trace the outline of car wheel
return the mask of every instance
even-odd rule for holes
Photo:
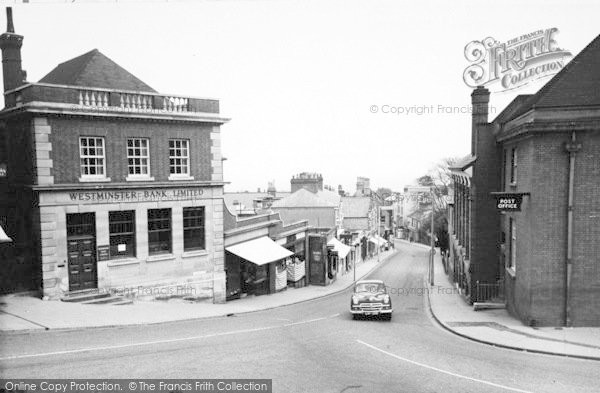
[[[357,314],[352,314],[352,318],[353,320],[357,320],[357,316],[358,318]]]
[[[386,319],[387,321],[391,321],[392,319],[392,314],[390,313],[386,315]]]

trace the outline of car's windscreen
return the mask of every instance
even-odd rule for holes
[[[364,283],[360,284],[357,284],[355,288],[355,292],[357,293],[361,293],[366,292],[375,294],[376,293],[385,293],[386,291],[385,286],[384,284],[376,283]]]

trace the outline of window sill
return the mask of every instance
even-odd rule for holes
[[[514,279],[516,277],[516,273],[514,269],[512,268],[507,267],[506,270],[506,271],[509,275],[510,277]]]
[[[129,182],[137,182],[150,181],[154,181],[155,179],[154,177],[146,176],[127,176],[125,180]]]
[[[208,255],[208,251],[206,250],[194,250],[190,251],[185,251],[181,254],[181,258],[189,258]]]
[[[81,182],[110,182],[111,180],[111,178],[107,177],[100,177],[82,176],[78,179],[80,183]]]
[[[118,266],[128,265],[139,264],[139,260],[135,258],[124,258],[120,259],[116,259],[108,260],[108,265],[109,267]]]
[[[169,181],[188,180],[194,180],[194,178],[193,176],[185,175],[175,175],[171,174],[168,178]]]
[[[174,260],[176,256],[170,253],[168,254],[161,254],[150,256],[146,259],[146,262],[156,262],[161,261]]]

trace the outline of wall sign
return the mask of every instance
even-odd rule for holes
[[[97,261],[102,261],[109,260],[110,258],[110,246],[108,245],[101,245],[97,246]]]
[[[69,192],[69,197],[71,201],[92,202],[100,203],[121,202],[142,202],[165,201],[187,200],[201,198],[203,195],[203,189],[156,189],[150,190],[106,191],[93,191]]]
[[[496,199],[496,206],[498,210],[503,211],[521,211],[521,206],[523,198],[523,195],[530,195],[527,193],[498,193],[493,195]]]

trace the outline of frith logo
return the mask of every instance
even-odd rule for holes
[[[572,55],[569,51],[559,48],[555,39],[558,28],[550,28],[522,35],[506,42],[501,43],[490,37],[480,41],[473,41],[465,46],[464,55],[471,64],[464,70],[463,77],[465,83],[470,87],[485,86],[500,83],[501,87],[498,91],[510,90],[523,86],[536,79],[553,75],[559,72],[565,66],[566,62]]]

